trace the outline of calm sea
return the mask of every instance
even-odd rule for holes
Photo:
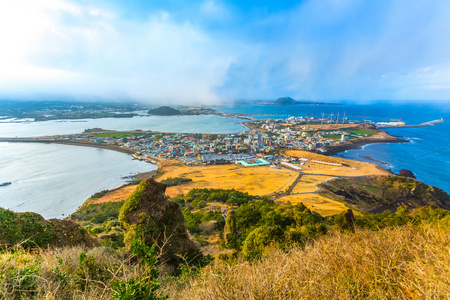
[[[39,122],[19,122],[15,123],[9,122],[0,122],[0,137],[32,137],[48,135],[54,135],[73,134],[80,133],[89,128],[101,128],[111,130],[123,131],[139,129],[165,132],[188,133],[231,133],[244,131],[246,129],[240,124],[243,120],[235,118],[226,118],[215,115],[201,115],[199,116],[138,116],[131,118],[113,118],[93,119],[71,120],[62,120]]]
[[[338,154],[339,156],[366,161],[374,162],[363,157],[369,157],[380,162],[376,163],[397,173],[400,169],[407,169],[412,171],[418,179],[428,184],[439,187],[450,193],[450,103],[446,103],[417,103],[407,104],[377,103],[361,105],[353,104],[322,106],[317,105],[311,106],[300,105],[296,106],[272,106],[250,105],[239,105],[232,107],[221,107],[219,111],[238,113],[263,114],[274,114],[284,119],[287,115],[306,116],[319,116],[323,113],[335,116],[339,113],[341,118],[344,114],[352,120],[370,120],[375,122],[386,121],[393,119],[400,119],[408,124],[416,124],[437,119],[444,118],[447,122],[434,126],[422,128],[387,129],[387,133],[407,139],[411,143],[385,144],[378,144],[366,145],[362,149],[350,150]],[[254,116],[258,118],[276,118],[273,116]]]

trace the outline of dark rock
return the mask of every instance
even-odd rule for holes
[[[403,169],[399,171],[399,176],[407,177],[416,179],[415,175],[414,174],[414,173],[409,170],[405,169]]]
[[[125,229],[125,244],[129,249],[132,240],[139,238],[148,246],[155,244],[160,255],[159,259],[162,263],[175,266],[185,261],[191,262],[203,257],[198,247],[190,237],[187,230],[184,217],[179,207],[178,203],[167,200],[165,195],[166,185],[155,181],[151,178],[142,181],[136,190],[125,202],[120,212],[119,219],[122,223]]]

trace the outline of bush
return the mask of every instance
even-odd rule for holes
[[[180,185],[185,183],[192,182],[192,179],[188,178],[177,177],[173,178],[172,177],[168,177],[168,178],[161,181],[161,183],[163,183],[167,185],[168,187]]]
[[[157,261],[156,256],[155,244],[151,248],[142,243],[140,239],[132,241],[132,252],[137,258],[141,260],[141,264],[139,265],[142,271],[142,275],[130,279],[125,282],[123,281],[113,281],[112,286],[113,293],[110,299],[125,300],[150,300],[165,299],[165,297],[160,293],[155,292],[160,288],[160,284],[157,279],[159,275],[156,265]]]

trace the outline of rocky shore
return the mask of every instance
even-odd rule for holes
[[[331,156],[347,150],[355,149],[359,149],[363,146],[368,144],[381,143],[407,143],[410,141],[402,139],[398,137],[389,135],[386,131],[380,131],[374,135],[347,141],[335,146],[331,146],[327,148],[327,152],[324,154]]]

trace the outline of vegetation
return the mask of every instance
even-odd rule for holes
[[[191,239],[188,233],[183,215],[178,204],[167,199],[165,195],[166,186],[153,180],[152,178],[148,178],[140,183],[136,190],[125,202],[120,211],[119,220],[122,224],[125,230],[125,235],[124,242],[127,248],[132,247],[132,241],[140,237],[143,243],[148,246],[156,245],[158,249],[162,254],[159,259],[168,266],[176,269],[187,261],[194,264],[202,264],[203,256],[198,247]]]
[[[119,215],[119,211],[125,201],[120,201],[118,202],[92,203],[86,204],[80,207],[76,212],[72,214],[70,218],[73,220],[82,221],[89,223],[96,224],[102,223],[110,219],[116,219],[117,221]]]
[[[157,108],[149,110],[148,113],[152,115],[169,116],[175,115],[179,115],[182,113],[178,110],[167,106],[162,106]]]
[[[95,133],[94,135],[95,137],[102,138],[112,137],[113,138],[122,138],[132,136],[142,136],[146,134],[146,133],[128,132],[113,132],[107,131],[109,132]]]
[[[366,130],[358,129],[354,129],[352,130],[345,130],[348,132],[353,134],[362,135],[372,135],[377,133],[377,131],[375,130]]]
[[[40,215],[28,212],[24,213],[16,213],[6,209],[0,208],[0,244],[8,246],[12,246],[17,244],[21,244],[25,247],[35,247],[38,245],[43,245],[54,240],[53,229],[53,224],[44,220]]]
[[[341,135],[337,134],[323,134],[322,136],[325,138],[337,139],[341,139]],[[355,139],[358,137],[352,136],[347,136],[349,140],[350,139]]]
[[[89,198],[93,199],[97,199],[102,197],[108,193],[110,191],[108,190],[103,190],[101,191],[96,193]]]
[[[313,241],[308,241],[304,247],[293,246],[288,252],[271,248],[266,249],[259,261],[252,263],[238,258],[233,262],[216,263],[207,268],[197,277],[181,286],[175,283],[164,287],[166,294],[172,299],[355,299],[446,299],[450,292],[448,278],[450,267],[448,263],[448,248],[450,244],[449,229],[424,223],[417,226],[411,225],[396,227],[389,227],[375,232],[367,229],[356,229],[355,233],[350,234],[332,230],[328,234]]]
[[[450,244],[450,210],[428,206],[412,209],[401,205],[395,213],[387,211],[377,214],[347,211],[335,216],[325,217],[311,211],[302,204],[279,204],[267,198],[254,196],[234,190],[214,189],[194,189],[169,201],[164,197],[165,186],[150,179],[141,182],[137,190],[126,202],[94,203],[84,205],[70,218],[81,223],[102,241],[102,247],[89,248],[73,245],[45,250],[40,248],[31,253],[23,241],[26,235],[18,236],[19,232],[52,233],[57,239],[61,238],[56,226],[35,214],[16,214],[6,210],[0,211],[1,233],[0,240],[9,239],[8,247],[0,252],[0,298],[11,299],[164,299],[166,294],[170,299],[270,299],[274,298],[293,299],[359,299],[364,298],[387,299],[395,298],[408,299],[446,298],[450,291],[447,278],[450,271],[447,261]],[[201,255],[186,231],[186,227],[202,247],[210,247],[213,239],[219,244],[214,253],[217,258],[207,266],[212,257]],[[385,181],[400,188],[409,188],[414,179],[389,177]],[[356,183],[367,188],[372,194],[384,193],[368,182],[358,178]],[[416,182],[415,191],[424,197],[429,193],[438,193],[423,188]],[[178,257],[176,269],[172,263]],[[196,257],[185,255],[192,252]]]
[[[253,255],[242,255],[231,252],[220,256],[214,263],[200,269],[184,268],[182,272],[175,276],[157,271],[159,253],[155,246],[147,247],[138,240],[132,241],[132,254],[106,247],[88,249],[78,246],[31,252],[19,247],[2,250],[0,254],[0,298],[9,299],[161,299],[164,293],[170,299],[281,299],[366,299],[435,299],[445,298],[450,292],[447,278],[450,271],[448,263],[448,248],[450,244],[450,212],[437,208],[424,207],[412,210],[401,208],[397,213],[363,214],[354,216],[354,230],[342,230],[339,226],[333,225],[337,217],[322,220],[326,225],[328,233],[309,238],[303,242],[280,247],[276,244],[276,239]],[[236,229],[243,226],[236,212]],[[263,229],[251,236],[262,236]],[[261,241],[255,237],[253,245]]]
[[[322,190],[319,193],[323,196],[336,200],[347,203],[364,211],[377,212],[382,212],[387,209],[395,211],[399,205],[409,205],[410,207],[431,206],[446,208],[450,208],[450,196],[440,189],[435,187],[429,186],[415,179],[398,176],[367,176],[365,177],[336,179],[320,185]]]
[[[112,284],[112,291],[113,289],[112,299],[123,300],[151,300],[164,299],[165,297],[156,291],[160,288],[160,284],[158,281],[159,272],[156,268],[157,260],[156,255],[157,255],[154,244],[151,248],[142,243],[140,239],[138,239],[133,241],[132,246],[132,252],[141,262],[139,265],[139,276],[133,277],[129,279],[125,282],[121,281],[114,281]]]
[[[163,183],[167,185],[167,187],[175,186],[190,182],[192,182],[192,179],[188,178],[177,177],[173,178],[171,177],[169,177],[165,179],[160,182]]]

